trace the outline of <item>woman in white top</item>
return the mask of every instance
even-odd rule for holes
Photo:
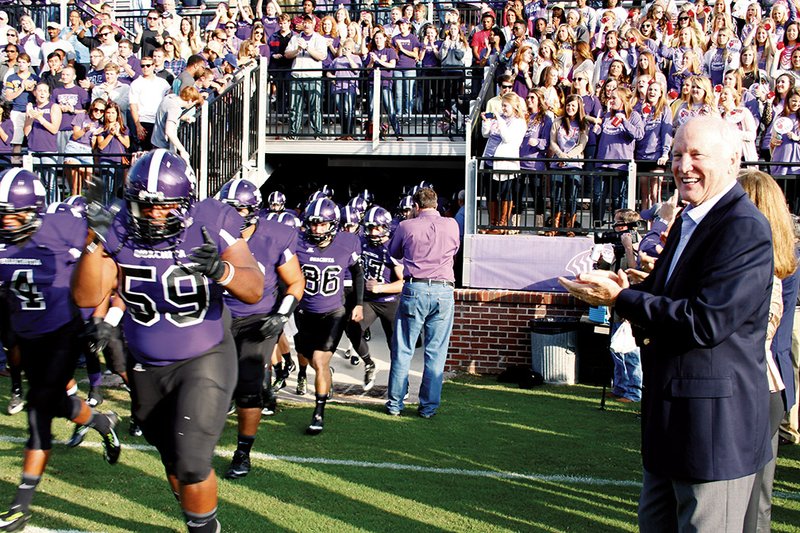
[[[750,110],[741,105],[741,94],[733,88],[726,86],[721,90],[719,100],[719,110],[723,119],[731,123],[741,132],[742,142],[742,156],[745,161],[758,161],[758,155],[755,143],[757,135],[757,124]]]
[[[492,180],[499,183],[495,184],[496,191],[491,195],[493,201],[499,201],[499,218],[496,225],[501,226],[507,226],[513,206],[513,201],[518,183],[516,172],[520,170],[519,151],[527,129],[525,101],[514,92],[504,94],[501,98],[501,116],[488,116],[482,112],[484,123],[483,129],[488,129],[491,134],[499,136],[499,141],[494,152]],[[506,161],[497,158],[509,158],[514,160]]]

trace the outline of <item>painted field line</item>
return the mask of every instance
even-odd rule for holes
[[[587,476],[555,475],[531,474],[499,471],[433,467],[417,465],[387,462],[373,462],[315,457],[305,457],[271,454],[259,452],[251,452],[251,458],[266,461],[282,461],[300,464],[311,464],[341,466],[348,466],[360,468],[406,471],[450,475],[504,479],[515,479],[598,486],[641,487],[641,481],[617,480],[591,477]],[[778,498],[793,500],[800,500],[800,493],[776,491],[772,494]],[[123,448],[131,448],[139,451],[152,452],[156,451],[154,447],[146,444],[123,444]],[[7,442],[22,443],[27,442],[27,438],[4,436],[0,436],[0,441]],[[216,449],[215,456],[229,458],[233,456],[233,451]],[[96,442],[84,442],[81,446],[86,447],[101,448],[103,444]],[[66,441],[55,441],[64,445]]]

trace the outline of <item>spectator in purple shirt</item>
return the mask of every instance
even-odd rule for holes
[[[405,282],[395,322],[386,410],[390,415],[397,416],[403,409],[408,386],[409,368],[417,340],[424,329],[424,370],[419,395],[418,416],[429,419],[436,414],[440,401],[444,368],[454,315],[454,258],[460,245],[458,225],[454,219],[441,217],[437,210],[438,197],[432,188],[421,188],[414,196],[417,217],[400,222],[388,249],[392,256],[403,261]]]

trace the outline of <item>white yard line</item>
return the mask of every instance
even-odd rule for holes
[[[251,452],[251,458],[266,461],[283,461],[291,463],[348,466],[359,468],[395,470],[437,474],[504,479],[518,479],[583,485],[629,487],[641,487],[641,481],[620,480],[597,478],[586,476],[556,475],[533,474],[501,471],[433,467],[409,464],[386,462],[375,462],[317,457],[304,457],[272,454],[257,452]],[[800,493],[776,491],[772,495],[777,498],[792,500],[800,500]],[[156,452],[155,447],[144,444],[124,444],[123,447],[147,452]],[[0,435],[0,441],[5,442],[22,443],[27,442],[27,438],[4,436]],[[214,453],[220,457],[232,458],[233,451],[218,449]],[[100,448],[102,443],[92,442],[85,442],[80,446]],[[66,441],[55,441],[62,444]]]

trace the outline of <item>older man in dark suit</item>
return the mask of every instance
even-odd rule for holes
[[[769,398],[764,347],[773,269],[771,231],[767,222],[736,182],[741,151],[741,136],[721,119],[701,117],[687,121],[674,138],[672,171],[681,197],[688,205],[674,225],[654,272],[642,283],[630,288],[625,273],[589,273],[573,281],[562,279],[562,284],[575,296],[593,304],[614,305],[619,314],[633,323],[641,349],[644,374],[642,425],[643,486],[639,506],[639,527],[644,532],[691,531],[740,532],[755,475],[770,458],[769,437]]]

